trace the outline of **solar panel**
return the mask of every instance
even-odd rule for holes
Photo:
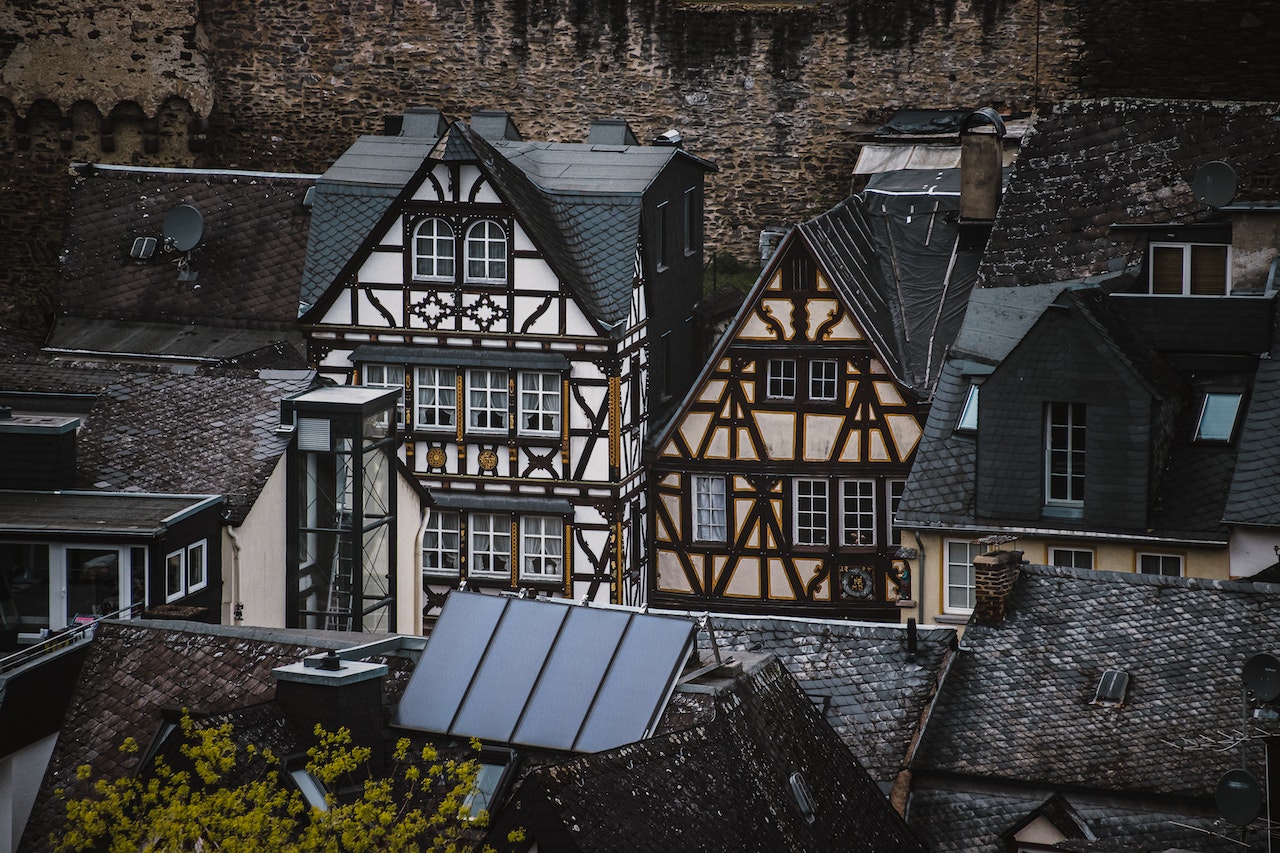
[[[648,736],[664,708],[693,645],[695,625],[689,620],[548,602],[453,591],[449,597],[395,714],[395,725],[426,731],[516,745],[584,752],[613,748]]]

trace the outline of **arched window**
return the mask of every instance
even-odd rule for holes
[[[446,222],[438,218],[428,218],[419,223],[414,232],[413,242],[414,264],[414,277],[431,279],[446,278],[453,279],[455,272],[455,249],[453,228]]]
[[[505,283],[507,278],[507,241],[505,231],[497,222],[490,220],[482,220],[470,226],[466,236],[466,255],[467,261],[466,280],[499,283]]]

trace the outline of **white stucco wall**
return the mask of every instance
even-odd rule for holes
[[[244,522],[234,530],[235,542],[229,533],[223,532],[223,624],[269,627],[284,627],[286,623],[286,560],[285,555],[286,533],[285,505],[286,497],[286,461],[283,454]],[[243,603],[243,615],[240,621],[234,620],[235,603]]]

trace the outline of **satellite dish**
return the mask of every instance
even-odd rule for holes
[[[1238,183],[1235,171],[1230,165],[1222,161],[1211,161],[1197,168],[1192,181],[1192,189],[1197,200],[1211,207],[1220,208],[1230,204],[1235,198]]]
[[[1260,814],[1263,802],[1262,790],[1256,778],[1244,769],[1233,769],[1224,774],[1219,780],[1215,794],[1215,801],[1219,815],[1228,822],[1236,826],[1246,826],[1254,821]]]
[[[166,246],[170,246],[177,251],[189,251],[199,245],[204,229],[204,220],[199,211],[191,205],[183,204],[176,207],[165,215],[163,225]]]
[[[1257,700],[1264,702],[1271,702],[1280,696],[1280,660],[1268,653],[1261,653],[1253,656],[1246,661],[1243,667],[1242,676],[1246,687]]]

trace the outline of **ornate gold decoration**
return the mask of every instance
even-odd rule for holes
[[[432,447],[427,451],[426,458],[427,465],[432,468],[440,468],[444,466],[446,461],[446,454],[443,448],[437,447]]]
[[[478,464],[481,469],[487,471],[492,471],[496,469],[498,461],[497,453],[491,449],[481,450],[478,456]]]

